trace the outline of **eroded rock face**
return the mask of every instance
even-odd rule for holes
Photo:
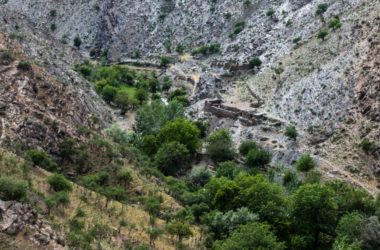
[[[64,237],[53,230],[50,224],[38,215],[38,213],[29,205],[13,201],[4,201],[0,200],[0,232],[5,234],[14,236],[24,232],[24,236],[30,241],[37,247],[42,247],[39,249],[45,249],[45,247],[49,247],[51,249],[65,249],[64,245]]]
[[[6,51],[15,55],[21,54],[11,62],[0,64],[0,145],[5,146],[20,142],[25,145],[33,148],[40,147],[53,154],[57,154],[59,150],[59,144],[66,136],[80,138],[78,130],[81,126],[97,130],[101,129],[104,124],[112,120],[112,116],[108,112],[106,106],[87,82],[82,79],[63,62],[54,63],[49,54],[47,44],[43,56],[36,57],[46,61],[46,68],[32,64],[33,60],[24,54],[24,50],[19,43],[0,32],[0,39],[1,51]],[[32,67],[26,69],[18,68],[19,61],[28,61]],[[44,41],[41,37],[40,44]],[[34,46],[33,42],[28,46]],[[40,49],[36,45],[35,50]]]

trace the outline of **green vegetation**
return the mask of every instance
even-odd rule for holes
[[[73,43],[73,45],[79,49],[82,43],[82,41],[79,35],[78,35],[74,38]]]
[[[245,162],[248,167],[253,168],[257,168],[257,167],[261,168],[270,163],[272,158],[271,154],[266,150],[258,146],[257,147],[250,149],[247,155]]]
[[[149,100],[152,95],[162,90],[161,89],[161,85],[165,84],[167,85],[170,79],[165,78],[162,84],[154,71],[150,72],[137,71],[125,66],[116,65],[108,66],[102,66],[87,61],[87,62],[75,66],[76,71],[80,72],[86,79],[94,83],[96,91],[99,93],[106,102],[121,109],[123,113],[140,105]]]
[[[235,155],[235,151],[233,147],[233,143],[232,138],[229,132],[229,131],[223,129],[214,132],[208,137],[206,151],[209,157],[215,162],[221,162],[230,160],[234,159]]]
[[[328,26],[328,27],[334,30],[341,28],[342,24],[341,25],[340,18],[337,16],[333,17],[330,21],[329,19]]]
[[[17,66],[18,69],[24,71],[30,71],[32,70],[32,66],[30,62],[26,61],[20,61]]]
[[[322,40],[324,41],[328,34],[329,34],[327,30],[323,29],[320,31],[319,32],[317,35],[317,38]]]
[[[308,154],[304,154],[298,159],[296,163],[296,167],[298,171],[307,172],[314,168],[315,168],[316,164],[312,157]]]
[[[369,153],[370,151],[374,149],[375,145],[375,143],[371,141],[367,138],[365,138],[360,142],[359,146],[365,153]]]
[[[232,38],[236,36],[244,30],[245,26],[245,22],[244,21],[240,21],[242,22],[239,22],[234,25],[234,29],[232,33],[230,35],[231,39]]]
[[[215,54],[220,52],[221,48],[220,44],[214,43],[212,44],[204,45],[196,48],[192,51],[192,55],[195,55],[202,54],[206,56],[206,55],[210,55]]]
[[[0,199],[5,200],[12,200],[23,201],[26,197],[27,193],[28,183],[25,181],[21,180],[17,180],[11,177],[9,177],[3,176],[5,177],[0,177]]]
[[[50,176],[49,176],[47,181],[53,190],[57,192],[64,191],[72,191],[72,186],[70,182],[66,180],[66,179],[63,175],[59,174],[54,174]]]
[[[287,127],[286,126],[285,132],[285,136],[286,136],[294,140],[296,140],[298,136],[298,133],[296,127],[292,125],[291,125]]]
[[[249,61],[249,64],[251,68],[258,68],[262,65],[262,61],[257,57],[253,58],[253,59]]]
[[[49,171],[56,171],[58,166],[57,165],[48,155],[47,153],[41,150],[30,149],[32,150],[26,150],[26,158],[30,160],[35,166],[39,166]]]

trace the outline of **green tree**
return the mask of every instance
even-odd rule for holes
[[[189,166],[190,156],[189,150],[186,147],[186,146],[176,141],[172,141],[163,144],[158,151],[155,156],[155,163],[160,170],[166,175],[175,175],[187,168]]]
[[[317,38],[323,40],[324,41],[328,34],[328,31],[324,29],[322,30],[317,34]]]
[[[64,191],[72,191],[72,186],[71,184],[63,175],[55,173],[56,174],[53,174],[48,177],[48,182],[50,186],[53,190],[57,192]]]
[[[146,104],[139,108],[136,115],[136,128],[137,132],[143,135],[154,134],[158,132],[163,125],[170,121],[183,117],[184,113],[184,109],[182,105],[176,101],[170,102],[167,106],[159,100],[155,100],[150,104]]]
[[[223,241],[217,241],[215,244],[215,249],[218,250],[260,250],[285,250],[285,244],[281,242],[280,243],[274,233],[270,231],[270,227],[268,225],[260,223],[252,223],[245,225],[241,226],[235,231],[232,234],[229,238]]]
[[[200,132],[196,125],[190,121],[185,119],[175,119],[177,120],[167,122],[160,130],[158,134],[158,139],[160,143],[174,142],[175,141],[180,143],[186,146],[190,153],[194,153],[199,148],[200,144]]]
[[[235,152],[231,135],[229,131],[224,129],[220,129],[220,130],[215,131],[208,137],[206,151],[210,158],[215,162],[221,162],[230,160],[234,159],[235,155]]]
[[[365,222],[365,217],[362,215],[356,212],[352,213],[349,213],[342,216],[336,228],[337,239],[341,238],[345,238],[345,241],[349,243],[353,243],[358,240],[360,240],[361,232]]]
[[[314,168],[315,168],[316,164],[312,157],[308,154],[303,154],[296,162],[296,167],[298,171],[307,172]]]
[[[239,187],[234,181],[230,180],[225,177],[218,178],[213,178],[206,184],[205,188],[207,192],[206,193],[208,198],[207,200],[212,207],[224,211],[233,210],[236,206],[235,200],[240,191]]]
[[[39,166],[49,171],[56,171],[57,167],[58,167],[56,163],[52,160],[50,159],[49,155],[45,152],[41,150],[33,149],[26,151],[26,158],[30,160],[35,166]]]
[[[246,157],[245,164],[249,167],[251,168],[256,167],[263,167],[271,162],[272,156],[268,151],[260,147],[256,147],[256,148],[251,149],[248,153]]]
[[[308,245],[317,248],[321,245],[321,234],[333,236],[336,223],[338,210],[338,206],[335,200],[333,190],[326,185],[318,184],[307,184],[302,186],[293,194],[291,199],[292,203],[291,210],[291,214],[294,226],[297,232],[308,237],[309,238]]]
[[[236,184],[238,185],[240,190],[239,194],[235,198],[235,202],[241,206],[248,207],[252,211],[259,214],[260,220],[269,222],[274,225],[282,225],[285,221],[288,206],[283,187],[275,183],[271,183],[267,178],[262,175],[253,176],[246,174],[242,174],[237,176],[235,180]]]
[[[115,98],[117,94],[118,89],[110,85],[106,85],[102,90],[101,94],[104,100],[108,103],[114,102]]]
[[[116,95],[115,98],[115,104],[121,109],[123,113],[127,110],[129,103],[129,95],[127,90],[118,90]]]
[[[225,161],[227,162],[222,162],[217,165],[216,176],[217,177],[221,177],[223,176],[228,178],[229,179],[233,180],[241,171],[241,170],[237,164],[235,162],[231,161]]]
[[[135,97],[139,102],[141,104],[148,99],[148,92],[143,88],[139,88],[135,93]]]
[[[173,235],[178,237],[178,241],[180,245],[181,244],[183,240],[183,239],[188,238],[193,235],[193,233],[189,224],[188,223],[177,220],[175,220],[170,222],[166,225],[166,229],[169,234]]]

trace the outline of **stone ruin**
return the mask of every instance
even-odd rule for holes
[[[261,124],[263,121],[270,120],[274,122],[281,126],[281,121],[272,119],[268,117],[262,113],[256,113],[255,110],[242,110],[235,107],[228,106],[223,104],[223,101],[218,99],[219,100],[210,100],[205,102],[204,110],[218,117],[229,118],[235,120],[240,120],[241,124],[245,126],[253,126]]]

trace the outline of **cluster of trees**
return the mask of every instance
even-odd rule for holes
[[[108,66],[98,66],[89,62],[84,63],[76,66],[76,70],[82,74],[85,78],[94,83],[97,91],[107,103],[114,105],[125,111],[130,107],[135,107],[140,105],[144,102],[148,100],[150,96],[154,99],[159,99],[158,91],[170,89],[171,84],[170,79],[165,78],[163,82],[160,81],[154,71],[150,73],[140,72],[127,67],[118,65]],[[162,63],[165,67],[169,62],[166,58],[162,58]]]

